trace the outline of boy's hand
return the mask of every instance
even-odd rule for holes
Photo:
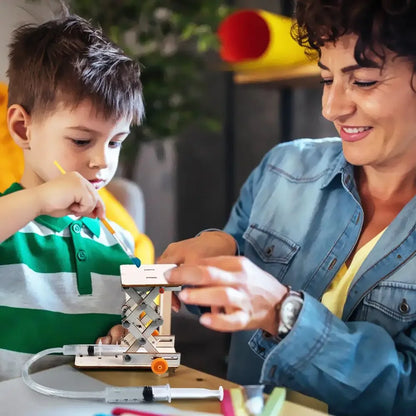
[[[102,343],[103,344],[116,344],[120,343],[123,338],[127,335],[128,331],[120,324],[117,325],[113,326],[109,331],[107,335],[103,337],[101,337],[96,340],[96,344]]]
[[[94,186],[77,172],[69,172],[39,186],[31,189],[38,194],[36,199],[39,204],[39,215],[47,215],[55,217],[60,217],[68,215],[95,217],[103,218],[105,213],[104,205],[102,200]]]

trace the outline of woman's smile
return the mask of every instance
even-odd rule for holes
[[[372,127],[359,127],[347,126],[343,126],[339,128],[339,133],[342,140],[349,142],[353,142],[361,140],[365,138],[371,133],[372,129]]]

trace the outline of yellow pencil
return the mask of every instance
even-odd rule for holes
[[[116,241],[137,267],[140,267],[141,263],[140,261],[133,253],[126,244],[122,241],[113,228],[105,218],[102,218],[101,221],[103,224],[113,236]],[[62,167],[57,161],[54,161],[55,166],[57,167],[62,174],[65,174],[66,172]]]
[[[57,161],[54,161],[55,166],[56,166],[61,173],[63,174],[67,173],[65,171]]]

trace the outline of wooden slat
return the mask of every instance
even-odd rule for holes
[[[238,84],[273,84],[277,86],[306,86],[316,84],[318,84],[320,77],[320,70],[316,63],[312,63],[306,65],[291,67],[268,68],[255,70],[237,71],[234,74],[234,81]]]

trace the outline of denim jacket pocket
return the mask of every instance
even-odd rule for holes
[[[284,276],[291,261],[299,250],[300,246],[288,238],[275,232],[269,230],[256,224],[251,224],[242,237],[246,240],[245,252],[245,256],[251,259],[260,266],[264,265],[263,269],[274,275],[276,278],[280,279]]]
[[[390,334],[393,337],[411,325],[416,319],[416,284],[391,281],[385,281],[380,283],[364,298],[363,303],[366,308],[366,320],[379,325],[386,329]]]

